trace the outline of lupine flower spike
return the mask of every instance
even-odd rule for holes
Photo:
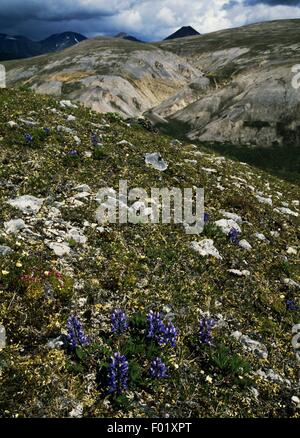
[[[33,140],[33,136],[27,133],[24,135],[24,138],[27,143],[31,143]]]
[[[165,326],[162,320],[161,314],[158,312],[153,312],[152,309],[149,313],[147,318],[148,322],[148,337],[153,339],[156,340],[161,346],[164,342]]]
[[[167,346],[168,344],[172,347],[176,347],[177,339],[177,331],[175,327],[171,321],[169,321],[165,327],[164,340],[164,342]]]
[[[150,376],[153,378],[161,379],[167,377],[167,368],[163,361],[159,358],[154,358],[151,364],[150,372]]]
[[[83,328],[81,323],[77,317],[73,315],[71,316],[70,316],[67,322],[67,333],[68,331],[67,339],[71,349],[73,350],[77,348],[79,346],[85,346],[89,344],[87,337],[85,336]]]
[[[120,334],[124,332],[128,329],[128,324],[126,315],[124,311],[120,309],[115,309],[112,313],[111,317],[112,327],[112,333],[115,333]]]
[[[203,318],[200,322],[200,341],[204,344],[211,344],[212,340],[212,330],[215,325],[215,321],[211,318]]]
[[[231,228],[231,229],[228,236],[229,236],[230,241],[235,244],[238,244],[239,242],[239,234],[238,230],[234,229],[236,228]]]
[[[127,390],[128,386],[128,363],[125,356],[117,352],[111,357],[111,361],[109,365],[108,372],[108,377],[109,393],[114,393],[121,394],[122,392]]]

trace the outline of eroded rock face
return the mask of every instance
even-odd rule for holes
[[[7,66],[7,81],[9,85],[25,82],[39,93],[62,96],[66,99],[77,100],[99,112],[119,112],[122,116],[137,117],[145,113],[154,123],[182,124],[185,133],[192,140],[263,146],[276,144],[283,145],[289,142],[300,144],[300,117],[299,113],[300,95],[292,86],[293,75],[292,66],[300,63],[299,20],[282,20],[278,22],[262,23],[223,31],[197,37],[166,41],[156,44],[143,44],[116,38],[99,38],[91,39],[62,52],[19,62],[17,67],[13,64]]]
[[[201,82],[203,75],[200,69],[194,67],[180,57],[149,44],[141,44],[125,40],[112,38],[97,38],[84,42],[72,48],[54,55],[40,57],[38,64],[33,57],[32,62],[23,64],[21,60],[16,68],[8,69],[8,83],[12,84],[29,80],[28,84],[38,93],[60,96],[66,98],[61,102],[66,102],[70,99],[77,100],[83,104],[99,112],[117,112],[124,116],[138,116],[172,96],[192,81]]]
[[[264,147],[274,144],[299,143],[300,118],[298,109],[300,101],[300,95],[292,86],[293,75],[292,66],[299,63],[299,22],[285,20],[278,22],[262,23],[219,32],[182,41],[163,42],[160,47],[186,57],[192,65],[201,69],[210,80],[210,86],[200,92],[196,90],[189,94],[185,93],[185,100],[183,104],[180,92],[170,100],[153,109],[152,112],[158,117],[165,117],[174,124],[180,122],[185,126],[186,132],[191,140],[197,140],[219,142],[230,142],[236,144],[250,144]],[[181,102],[177,107],[173,102]]]

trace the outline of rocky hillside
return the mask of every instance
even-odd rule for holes
[[[189,82],[201,76],[201,71],[183,62],[181,58],[175,55],[148,44],[142,44],[117,38],[96,38],[82,43],[58,54],[48,55],[33,59],[8,64],[8,84],[15,84],[21,82],[28,85],[38,92],[75,99],[99,112],[116,111],[125,116],[137,116],[175,94]]]
[[[299,255],[299,191],[297,187],[243,164],[206,152],[193,144],[181,143],[124,122],[115,114],[102,115],[68,101],[60,101],[26,91],[0,90],[0,344],[0,417],[96,417],[115,416],[133,417],[299,417],[299,332],[300,286]],[[120,179],[127,180],[130,187],[205,187],[205,228],[201,235],[187,235],[182,225],[100,225],[96,220],[98,190],[103,187],[118,187]],[[164,164],[159,166],[145,154],[159,153]],[[117,383],[115,377],[116,363],[120,365]]]
[[[300,93],[292,87],[292,67],[300,62],[300,45],[299,41],[300,31],[299,20],[283,20],[252,25],[218,32],[198,37],[162,43],[159,47],[185,57],[195,68],[201,68],[210,81],[210,85],[205,92],[196,89],[191,93],[190,86],[184,93],[182,92],[153,109],[153,113],[170,120],[186,124],[186,131],[190,139],[214,142],[258,145],[262,147],[273,145],[300,144],[300,122],[299,115]]]
[[[300,63],[300,20],[283,20],[242,27],[194,37],[172,39],[161,43],[137,45],[133,42],[100,38],[83,43],[62,53],[21,62],[12,62],[7,64],[9,84],[24,83],[39,92],[75,99],[98,111],[116,111],[126,116],[140,115],[147,111],[148,117],[170,131],[176,129],[192,140],[264,147],[294,145],[299,146],[299,107],[300,93],[292,87],[292,66]]]

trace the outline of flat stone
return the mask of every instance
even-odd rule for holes
[[[230,232],[232,228],[233,228],[239,232],[240,234],[241,230],[241,229],[237,222],[231,219],[222,219],[217,221],[216,220],[215,225],[220,228],[221,228],[221,230],[224,234],[228,235]]]
[[[288,208],[284,207],[279,207],[274,210],[274,211],[278,212],[284,215],[288,215],[288,216],[290,215],[296,217],[300,216],[299,215],[299,213],[293,211]]]
[[[10,247],[3,245],[5,246],[0,245],[0,256],[5,256],[10,253],[14,252],[13,251]]]
[[[253,353],[259,357],[266,359],[268,358],[268,352],[266,346],[263,344],[250,338],[249,336],[245,335],[238,331],[232,333],[232,337],[233,337],[239,341],[244,347],[244,348]]]
[[[38,213],[42,206],[44,201],[44,199],[40,199],[30,195],[23,195],[25,196],[21,196],[14,199],[10,199],[7,203],[12,206],[20,210],[25,214],[34,214]]]
[[[297,249],[293,247],[288,247],[287,252],[288,255],[297,255]]]
[[[194,240],[191,244],[191,248],[199,254],[199,255],[204,256],[211,256],[216,258],[220,260],[222,259],[222,257],[219,252],[215,247],[214,245],[214,241],[210,239],[206,239],[199,242]]]
[[[145,156],[145,161],[147,165],[150,165],[159,171],[163,171],[167,170],[168,166],[168,164],[164,161],[159,153],[147,153]]]
[[[273,202],[271,198],[263,197],[259,195],[255,195],[255,196],[259,203],[271,206],[273,205]]]
[[[11,220],[8,222],[4,222],[4,226],[6,233],[11,234],[15,234],[27,227],[26,226],[25,222],[21,219],[14,219],[16,220]]]
[[[85,184],[80,185],[76,186],[74,190],[78,191],[79,192],[91,192],[91,187],[90,189],[89,185]]]
[[[242,248],[249,251],[250,249],[251,251],[252,247],[248,241],[244,239],[240,241],[239,241],[238,245]]]
[[[64,244],[66,243],[52,242],[46,242],[47,246],[54,251],[55,255],[62,257],[69,254],[71,250],[69,246],[70,245]]]
[[[300,288],[300,284],[293,280],[288,278],[284,278],[286,279],[283,279],[283,283],[291,289],[298,289]]]
[[[238,215],[234,213],[228,212],[222,210],[220,213],[225,217],[225,218],[230,219],[236,222],[236,223],[240,223],[240,225],[243,221],[242,218]]]
[[[254,237],[261,241],[267,241],[267,238],[263,235],[265,234],[260,233],[256,233],[255,232]]]
[[[231,269],[229,270],[228,271],[228,272],[234,275],[241,277],[243,276],[246,277],[250,276],[250,271],[246,270],[241,270]]]
[[[68,233],[66,236],[66,240],[72,240],[79,244],[84,244],[87,242],[87,238],[85,237],[81,231],[76,228],[72,228]]]

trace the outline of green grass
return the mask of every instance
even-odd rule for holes
[[[0,352],[0,417],[65,417],[80,403],[85,417],[225,417],[299,417],[295,406],[281,401],[290,400],[298,383],[296,358],[291,343],[291,327],[299,321],[299,313],[286,310],[285,299],[292,299],[300,306],[297,290],[288,290],[281,280],[287,276],[299,282],[296,256],[287,256],[287,246],[299,245],[299,219],[276,213],[271,207],[259,204],[249,189],[249,185],[274,197],[274,208],[285,202],[294,210],[292,202],[299,197],[299,187],[256,168],[229,159],[217,165],[215,154],[196,155],[197,150],[186,142],[181,145],[170,145],[170,137],[152,133],[141,128],[130,128],[114,114],[101,115],[82,107],[63,110],[55,99],[25,91],[27,90],[0,90],[0,206],[0,244],[10,246],[15,252],[0,259],[0,322],[7,330],[8,346]],[[130,187],[143,187],[148,191],[153,187],[205,187],[205,209],[211,220],[201,236],[188,236],[180,225],[128,225],[110,224],[101,231],[91,226],[83,229],[85,221],[95,224],[95,213],[98,206],[94,199],[99,188],[106,185],[117,189],[121,179],[126,179]],[[174,351],[152,348],[145,340],[145,317],[150,309],[162,311],[171,317],[179,332],[178,345]],[[102,394],[108,356],[118,349],[129,356],[130,368],[130,389],[118,400]],[[67,317],[76,312],[92,345],[75,355],[64,349],[48,349],[47,342],[65,333]],[[87,238],[85,246],[70,242],[71,254],[62,258],[56,257],[45,242],[50,227],[55,230],[66,229],[64,221],[82,229]],[[222,217],[221,210],[240,214],[244,220],[242,236],[252,244],[254,250],[247,252],[234,245],[212,223]],[[23,194],[46,198],[43,208],[32,221],[5,201]],[[124,339],[110,339],[110,315],[112,310],[121,307],[127,312],[132,327]],[[205,311],[216,317],[222,313],[225,322],[213,330],[213,344],[209,347],[199,343],[199,323]],[[236,330],[264,343],[269,351],[268,362],[245,350],[230,334]],[[168,364],[169,377],[161,382],[152,381],[147,372],[151,354],[161,354]],[[190,248],[191,241],[212,238],[223,259],[202,257]],[[32,232],[23,239],[3,232],[4,222],[19,217],[30,223]],[[260,379],[252,372],[269,367],[292,382],[292,388]],[[169,165],[167,172],[161,173],[145,165],[144,154],[158,151]],[[69,202],[78,184],[88,184],[93,194],[79,207]],[[77,117],[72,126],[82,143],[75,147],[73,135],[56,131],[56,125],[65,125],[68,113]],[[45,127],[50,128],[50,136],[38,137],[38,148],[22,142],[25,133],[36,135]],[[87,157],[86,152],[93,153],[92,132],[102,137],[104,155]],[[61,217],[47,224],[49,208],[59,205]],[[228,273],[228,269],[250,269],[251,277],[237,277]],[[271,243],[258,243],[252,235],[256,232],[263,232]],[[39,123],[35,128],[22,124],[19,119],[30,117]],[[69,151],[76,148],[79,152],[76,161],[68,159]],[[218,173],[208,175],[203,168],[215,167]],[[258,403],[250,390],[254,386],[260,394]],[[15,120],[19,127],[12,129],[6,123]],[[272,238],[271,231],[281,230],[279,238]],[[124,138],[131,144],[118,145]],[[185,163],[187,159],[197,160],[195,164]],[[276,192],[284,193],[282,198],[277,198]]]

